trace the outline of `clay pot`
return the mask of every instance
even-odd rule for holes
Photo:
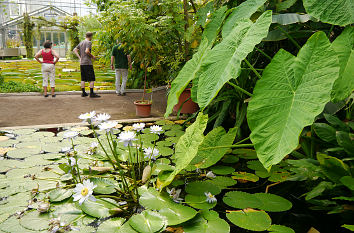
[[[193,102],[191,98],[191,89],[190,88],[186,88],[180,95],[178,104],[175,105],[173,109],[174,112],[177,113],[183,103],[183,105],[180,113],[185,114],[189,114],[197,112],[199,108],[197,103]],[[186,100],[189,98],[190,98],[187,102]]]
[[[139,117],[150,117],[151,115],[151,108],[152,102],[148,101],[144,101],[138,100],[134,102],[134,103],[136,107],[136,115]]]

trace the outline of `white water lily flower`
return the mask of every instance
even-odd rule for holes
[[[125,147],[129,146],[128,145],[132,146],[133,144],[132,142],[137,140],[136,135],[136,133],[132,131],[124,131],[120,133],[118,138],[119,140],[119,142],[123,142]]]
[[[59,152],[63,153],[67,153],[71,151],[71,147],[65,147],[61,148],[61,151]]]
[[[162,127],[161,127],[157,125],[154,125],[150,127],[150,132],[155,134],[159,134],[162,133],[163,130]]]
[[[68,140],[76,138],[79,134],[78,132],[74,131],[67,131],[69,132],[65,132],[63,136],[64,139],[70,139]]]
[[[209,192],[206,192],[204,193],[206,197],[206,202],[211,203],[209,204],[213,203],[217,202],[217,201],[216,197]]]
[[[133,129],[137,131],[138,132],[142,131],[144,129],[145,125],[145,123],[136,123],[132,125]]]
[[[91,123],[94,118],[96,114],[96,112],[94,111],[93,111],[79,115],[79,119],[83,120],[84,122],[88,121],[86,122]]]
[[[109,132],[116,126],[117,126],[118,123],[114,121],[109,121],[107,122],[103,122],[98,126],[100,130],[106,130],[104,131]]]
[[[152,149],[154,148],[149,147],[148,148],[144,148],[144,154],[145,154],[144,158],[147,159],[147,158],[152,160],[156,160],[156,158],[159,154],[159,150],[156,148]]]
[[[216,176],[212,171],[208,171],[210,172],[207,172],[206,176],[207,178],[211,178],[212,179],[216,177]]]
[[[76,165],[76,159],[74,157],[70,157],[69,159],[70,163],[67,164],[72,167]]]
[[[169,194],[171,198],[172,197],[174,202],[179,203],[182,201],[183,201],[183,199],[179,197],[180,193],[181,193],[181,189],[177,189],[177,190],[174,188],[171,189],[171,190],[168,188],[166,188],[166,190]]]
[[[97,187],[97,185],[93,185],[95,184],[89,180],[84,180],[82,184],[80,183],[78,183],[74,189],[73,200],[75,201],[79,201],[79,205],[80,205],[85,201],[89,199],[93,201],[96,201],[96,198],[92,195],[93,191],[93,189]]]
[[[100,145],[96,142],[92,142],[90,146],[90,148],[96,148]]]
[[[97,116],[93,119],[99,123],[101,122],[105,122],[109,120],[111,117],[109,114],[104,113],[100,114],[96,115]]]

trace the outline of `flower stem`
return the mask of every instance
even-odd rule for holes
[[[77,154],[75,150],[75,146],[73,142],[73,139],[71,139],[73,151],[75,160],[76,170],[77,168],[77,173],[80,183],[82,183],[81,177],[80,174],[80,170],[78,164],[78,159]]]
[[[259,79],[263,78],[261,76],[253,66],[247,59],[244,59],[244,60],[246,63],[250,68],[256,75]]]
[[[243,92],[243,93],[248,95],[248,96],[252,97],[253,95],[247,91],[233,83],[229,81],[227,83],[232,86],[237,90]]]

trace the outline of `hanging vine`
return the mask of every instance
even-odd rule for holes
[[[30,15],[29,17],[28,13],[24,13],[24,21],[23,25],[24,39],[24,44],[26,49],[27,57],[28,58],[33,58],[33,29],[35,25],[31,20]]]

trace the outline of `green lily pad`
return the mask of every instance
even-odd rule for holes
[[[55,189],[55,190],[50,191],[48,195],[51,202],[59,202],[64,200],[72,196],[72,190],[59,189]]]
[[[199,195],[193,195],[189,194],[185,196],[185,202],[189,205],[195,208],[200,209],[204,209],[202,210],[214,208],[216,206],[217,202],[211,203],[206,202],[206,197],[204,194],[203,196]]]
[[[236,149],[231,152],[241,158],[246,159],[257,159],[257,154],[255,150],[249,149]]]
[[[109,219],[100,224],[98,228],[96,233],[118,233],[119,231],[119,229],[125,221],[125,219],[121,218],[111,218],[113,219]]]
[[[229,155],[225,155],[222,160],[223,163],[232,163],[230,164],[237,163],[239,161],[239,157],[235,155],[231,154],[227,154]]]
[[[145,210],[140,214],[133,215],[128,221],[131,227],[137,231],[143,233],[151,233],[160,232],[167,224],[167,222],[165,218],[158,213],[149,210]]]
[[[259,208],[259,209],[271,212],[279,212],[286,211],[292,208],[292,203],[286,199],[277,195],[268,193],[255,193],[254,196],[259,199],[262,203],[262,204]],[[258,207],[253,207],[256,208]]]
[[[205,194],[203,193],[209,192],[214,195],[216,195],[220,193],[221,191],[220,187],[208,181],[193,181],[195,182],[188,183],[185,189],[186,192],[190,194],[202,196]]]
[[[262,207],[262,202],[255,196],[253,194],[245,193],[247,192],[236,191],[233,191],[226,193],[224,197],[223,198],[224,203],[232,207],[240,209],[252,208],[256,208],[258,209],[261,205]]]
[[[95,178],[91,178],[90,180],[97,186],[94,190],[95,193],[104,194],[110,194],[115,192],[116,191],[115,187],[116,188],[112,181],[108,180],[109,179]]]
[[[225,175],[233,173],[236,170],[232,167],[228,166],[217,165],[219,166],[214,166],[210,168],[212,171],[214,173],[218,175]]]
[[[20,220],[20,225],[27,229],[35,231],[41,231],[45,230],[49,228],[49,214],[43,213],[45,214],[42,214],[37,211],[32,211],[23,216]]]
[[[281,225],[271,225],[271,227],[267,230],[271,233],[294,233],[296,232],[292,229],[288,227]]]
[[[152,188],[147,189],[144,185],[139,188],[140,197],[139,202],[143,207],[156,210],[162,215],[166,217],[169,225],[176,225],[187,221],[193,218],[197,213],[194,209],[184,205],[173,202],[171,198],[164,192],[160,193]]]
[[[271,224],[271,219],[267,213],[263,211],[259,211],[251,209],[247,209],[245,210],[233,211],[229,213],[226,214],[226,216],[231,222],[237,226],[248,230],[255,231],[264,231],[270,228]]]
[[[259,177],[254,174],[245,172],[236,172],[232,173],[232,178],[240,181],[244,181],[257,182],[259,179]]]
[[[237,181],[231,178],[232,177],[220,176],[216,176],[216,177],[208,181],[211,183],[215,184],[215,185],[220,187],[220,189],[223,189],[227,187],[232,186],[237,184]]]
[[[183,229],[185,233],[229,233],[230,231],[230,227],[228,223],[225,220],[221,219],[215,211],[209,210],[211,211],[203,211],[190,221],[184,224],[183,225]]]
[[[97,201],[86,200],[80,207],[82,211],[89,215],[94,217],[101,218],[107,217],[110,215],[109,212],[109,208],[107,208],[107,204],[107,203],[99,199],[95,200]],[[112,205],[108,205],[110,207],[112,207]]]

